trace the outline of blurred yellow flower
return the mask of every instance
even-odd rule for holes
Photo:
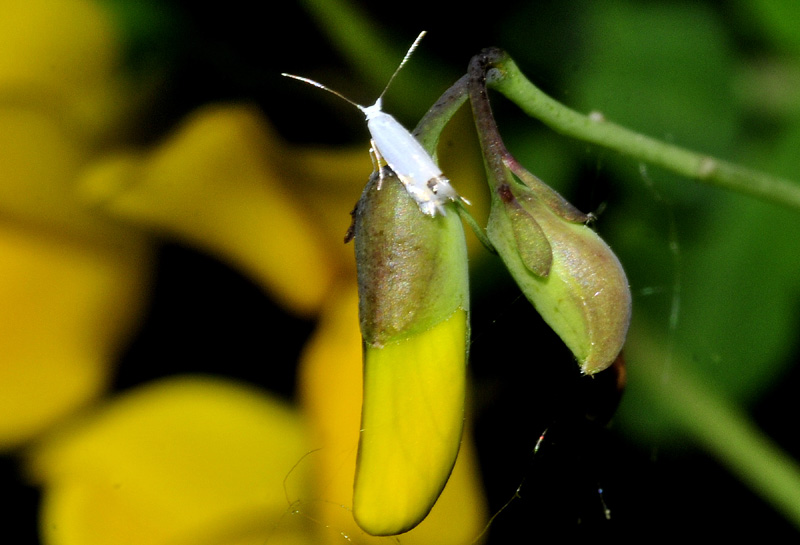
[[[36,0],[29,2],[2,2],[0,24],[0,292],[2,336],[0,340],[0,448],[8,449],[21,444],[100,393],[107,384],[110,358],[115,355],[138,320],[151,270],[151,249],[146,236],[136,230],[124,229],[87,212],[74,190],[83,165],[98,151],[92,140],[102,134],[107,135],[118,128],[118,108],[108,109],[108,104],[125,103],[113,74],[117,46],[109,20],[93,2],[74,0],[55,2]]]
[[[45,487],[40,530],[45,543],[93,545],[118,543],[177,544],[224,543],[262,545],[267,536],[279,543],[309,543],[308,518],[284,517],[292,487],[307,488],[308,472],[304,464],[291,469],[308,449],[301,415],[288,404],[261,391],[218,378],[176,377],[145,385],[97,408],[94,412],[47,437],[29,459],[30,470]]]
[[[314,315],[333,280],[335,267],[322,238],[301,204],[283,187],[294,171],[284,168],[280,148],[256,109],[245,106],[208,106],[192,114],[177,131],[151,153],[121,152],[96,163],[87,174],[82,187],[86,199],[102,213],[151,231],[166,234],[212,253],[249,274],[287,307],[307,315]]]
[[[112,360],[139,315],[149,266],[149,249],[140,244],[104,246],[44,229],[38,230],[0,222],[0,334],[0,447],[14,447],[40,433],[50,424],[84,404],[105,389]]]
[[[293,148],[279,141],[260,112],[249,104],[209,105],[191,114],[164,139],[146,150],[125,146],[126,127],[134,122],[142,99],[134,99],[121,68],[119,36],[102,3],[89,0],[0,1],[0,230],[0,449],[24,446],[30,479],[42,486],[41,534],[48,544],[189,543],[318,543],[348,534],[355,543],[373,542],[352,521],[351,504],[361,400],[361,355],[352,247],[342,244],[351,209],[371,169],[366,149],[330,151]],[[291,312],[320,321],[302,360],[302,407],[289,405],[262,391],[216,378],[182,377],[146,385],[101,403],[117,354],[135,330],[148,297],[157,239],[172,239],[209,253],[242,271]],[[404,543],[470,543],[481,530],[485,517],[472,447],[466,438],[455,473],[429,519],[402,539]],[[268,365],[296,365],[290,361],[273,361]]]

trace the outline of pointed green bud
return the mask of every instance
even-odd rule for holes
[[[610,366],[620,353],[626,337],[631,311],[631,296],[626,276],[617,258],[605,242],[591,229],[584,224],[591,217],[580,212],[547,185],[524,169],[510,157],[503,157],[506,176],[494,182],[487,235],[522,291],[544,319],[575,355],[584,373],[593,374]]]
[[[392,171],[384,168],[379,190],[377,175],[369,182],[353,215],[360,304],[360,322],[364,345],[364,384],[361,431],[354,488],[353,513],[358,525],[371,535],[392,535],[410,530],[426,517],[447,482],[459,449],[463,425],[468,337],[468,286],[466,245],[462,226],[453,204],[447,205],[448,215],[425,216]]]

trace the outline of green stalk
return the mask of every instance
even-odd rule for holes
[[[700,378],[689,373],[690,364],[685,362],[679,353],[673,353],[667,358],[668,348],[657,345],[653,333],[638,334],[626,348],[627,358],[638,363],[629,368],[630,383],[650,391],[649,399],[661,404],[671,417],[676,427],[710,454],[800,529],[800,466],[760,429],[744,411],[705,385]]]
[[[559,133],[617,151],[634,159],[662,167],[686,177],[708,184],[731,190],[800,210],[800,185],[792,181],[767,174],[657,140],[608,121],[600,115],[584,115],[573,110],[546,95],[525,77],[511,58],[501,50],[489,49],[482,54],[492,57],[490,61],[496,71],[491,76],[490,85],[516,104],[527,114],[541,121]]]
[[[332,45],[358,73],[363,81],[369,84],[375,92],[374,98],[368,93],[364,94],[371,103],[383,88],[415,35],[400,37],[389,31],[388,27],[376,24],[362,8],[347,0],[301,0],[301,4],[316,22],[319,30],[326,34]],[[425,71],[425,85],[419,85],[423,66],[431,67],[435,62],[430,59],[424,63],[419,61],[409,63],[403,70],[404,75],[392,83],[392,89],[387,98],[391,103],[391,114],[396,115],[410,116],[419,115],[420,104],[428,104],[435,100],[439,89],[445,88],[451,80],[444,66]],[[420,51],[415,56],[425,55]]]

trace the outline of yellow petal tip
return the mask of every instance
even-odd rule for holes
[[[372,535],[393,535],[410,530],[425,518],[447,482],[460,446],[464,415],[467,315],[466,311],[459,309],[448,318],[427,331],[378,348],[369,345],[366,351],[361,434],[354,489],[353,510],[356,521],[363,530]]]

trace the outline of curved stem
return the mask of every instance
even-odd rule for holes
[[[638,160],[663,167],[686,177],[800,210],[800,184],[663,142],[607,121],[600,115],[582,115],[546,95],[524,76],[511,58],[503,51],[496,49],[488,49],[481,53],[495,71],[489,84],[517,105],[527,114],[541,121],[559,133],[614,150]]]

